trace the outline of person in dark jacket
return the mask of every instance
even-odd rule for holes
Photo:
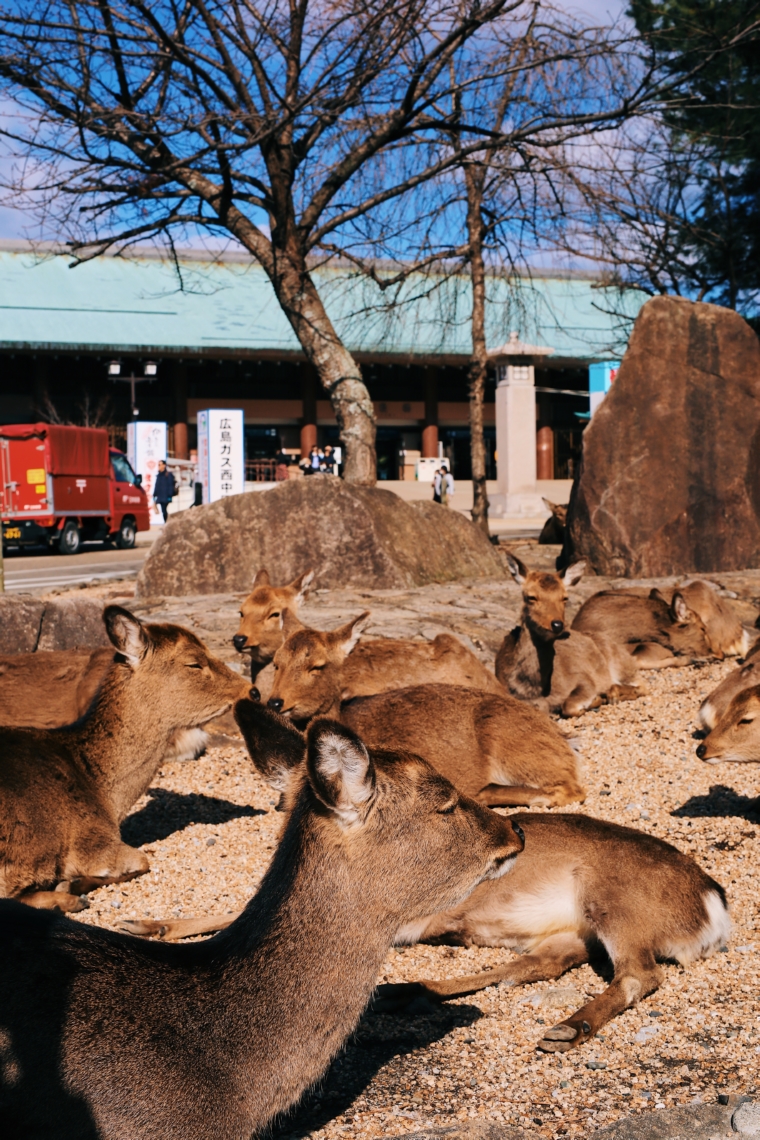
[[[159,468],[153,491],[153,499],[160,508],[165,522],[167,521],[168,511],[168,506],[176,493],[176,486],[174,477],[168,470],[164,460],[159,460],[158,467]]]

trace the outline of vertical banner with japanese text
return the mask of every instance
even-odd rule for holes
[[[203,489],[203,503],[210,503],[224,497],[243,493],[245,489],[244,418],[242,409],[210,409],[198,412],[198,466]]]
[[[142,486],[147,496],[150,512],[151,525],[163,525],[163,517],[161,511],[153,505],[152,496],[158,469],[158,461],[167,459],[167,424],[162,422],[132,421],[127,426],[127,457],[135,473],[142,475]]]

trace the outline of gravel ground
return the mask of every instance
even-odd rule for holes
[[[649,697],[588,713],[571,723],[582,753],[589,793],[584,812],[641,828],[692,854],[728,891],[735,928],[728,950],[685,970],[667,965],[662,989],[616,1019],[586,1047],[563,1057],[535,1052],[542,1025],[555,1023],[605,984],[587,965],[556,981],[505,991],[491,989],[419,1016],[367,1016],[321,1086],[274,1132],[278,1140],[309,1135],[320,1138],[392,1136],[475,1116],[520,1125],[541,1136],[583,1135],[628,1113],[698,1101],[713,1102],[717,1094],[760,1092],[759,906],[753,876],[760,833],[760,815],[755,805],[759,771],[754,765],[714,768],[696,759],[696,714],[699,703],[736,662],[648,673]],[[284,817],[273,810],[275,797],[256,774],[240,740],[220,734],[198,762],[168,765],[124,824],[124,839],[148,851],[152,870],[138,881],[94,891],[80,921],[114,927],[126,917],[192,916],[235,912],[249,899],[269,862]],[[502,582],[465,587],[430,587],[389,597],[355,591],[317,595],[304,616],[328,628],[371,596],[379,633],[398,637],[407,626],[431,637],[436,612],[458,627],[487,659],[519,600],[516,590]],[[474,973],[511,958],[509,951],[421,946],[390,951],[379,980],[396,981]],[[212,613],[207,600],[171,599],[150,606],[153,613],[178,620],[181,609],[226,645],[235,627],[235,599],[219,598]],[[758,573],[733,578],[745,611],[760,591]],[[596,578],[582,596],[605,584]]]

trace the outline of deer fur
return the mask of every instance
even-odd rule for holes
[[[3,728],[3,748],[0,760],[0,898],[16,897],[34,906],[76,910],[84,905],[78,896],[93,887],[134,877],[148,870],[147,856],[120,841],[119,826],[134,802],[148,789],[178,729],[196,728],[225,712],[250,690],[250,683],[212,656],[193,633],[173,625],[143,625],[134,615],[118,606],[108,606],[103,613],[106,629],[116,652],[95,699],[85,716],[69,726],[53,729]]]
[[[533,804],[553,807],[586,798],[578,777],[577,758],[554,724],[543,713],[517,702],[501,689],[493,694],[450,684],[413,685],[359,698],[351,696],[351,658],[369,615],[365,613],[330,633],[297,626],[275,656],[276,676],[268,706],[302,725],[317,715],[337,717],[375,744],[407,749],[421,755],[470,795],[492,806]]]
[[[295,1103],[322,1074],[353,1030],[371,997],[381,965],[399,927],[432,911],[454,906],[484,880],[510,871],[523,846],[511,822],[466,798],[419,758],[404,754],[368,751],[356,736],[335,722],[320,720],[309,731],[308,748],[280,843],[259,889],[238,920],[213,940],[186,946],[153,944],[5,902],[0,904],[0,1037],[3,1063],[0,1114],[10,1134],[42,1140],[246,1140]]]
[[[483,884],[462,904],[398,931],[397,941],[430,941],[517,948],[522,955],[506,965],[469,977],[378,987],[377,1008],[395,1009],[423,996],[434,1002],[464,996],[493,985],[517,985],[555,978],[601,953],[609,959],[614,973],[609,987],[556,1025],[543,1031],[537,1047],[546,1052],[566,1052],[591,1039],[610,1019],[659,989],[664,977],[657,963],[673,959],[683,966],[711,955],[725,944],[731,930],[724,889],[687,856],[665,841],[630,828],[580,815],[518,814],[510,818],[525,834],[525,847],[512,875],[503,883]]]
[[[374,1006],[378,1011],[407,1007],[422,996],[435,1002],[461,997],[495,984],[514,985],[557,978],[569,969],[606,953],[614,971],[612,983],[603,993],[544,1034],[537,1047],[562,1053],[587,1041],[611,1018],[656,990],[663,979],[656,962],[671,958],[684,965],[709,955],[725,943],[731,930],[723,889],[691,859],[666,842],[633,829],[583,816],[517,813],[509,818],[526,842],[510,876],[497,882],[483,883],[462,903],[401,926],[395,933],[396,945],[423,940],[458,944],[517,948],[523,955],[503,967],[465,978],[379,986]],[[237,704],[235,714],[255,766],[274,789],[285,790],[285,806],[292,811],[303,765],[304,740],[290,722],[263,706],[247,701]],[[174,938],[209,932],[231,921],[226,917],[131,924],[135,932]]]
[[[578,562],[567,568],[563,574],[544,571],[529,571],[515,555],[507,554],[507,563],[514,580],[522,587],[523,603],[520,625],[506,635],[496,657],[496,676],[511,694],[549,712],[560,712],[567,717],[579,715],[608,701],[634,699],[644,691],[636,685],[637,667],[627,652],[603,638],[595,639],[565,627],[566,587],[576,585],[585,570],[585,562]]]
[[[706,738],[696,749],[697,757],[714,765],[723,762],[760,762],[760,684],[755,684],[736,693]]]
[[[537,542],[542,545],[549,544],[563,544],[565,539],[568,504],[555,504],[544,497],[542,500],[546,508],[551,512],[549,518],[545,521]]]
[[[626,648],[634,657],[639,669],[689,665],[693,660],[715,656],[722,660],[723,652],[712,647],[709,641],[704,621],[688,604],[681,591],[676,589],[669,603],[657,589],[653,589],[646,598],[632,590],[600,591],[585,602],[572,621],[571,630]]]
[[[0,657],[0,725],[10,727],[53,728],[71,724],[87,713],[113,663],[114,649],[105,647],[90,651],[44,651]],[[195,759],[205,750],[209,738],[207,732],[200,728],[181,728],[171,735],[162,763]]]
[[[699,719],[703,727],[708,730],[713,730],[726,713],[733,700],[739,693],[760,683],[760,642],[747,655],[744,663],[730,673],[701,704],[699,711]]]

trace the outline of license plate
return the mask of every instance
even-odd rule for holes
[[[8,540],[21,538],[21,529],[16,527],[5,529],[4,534],[4,538]]]

